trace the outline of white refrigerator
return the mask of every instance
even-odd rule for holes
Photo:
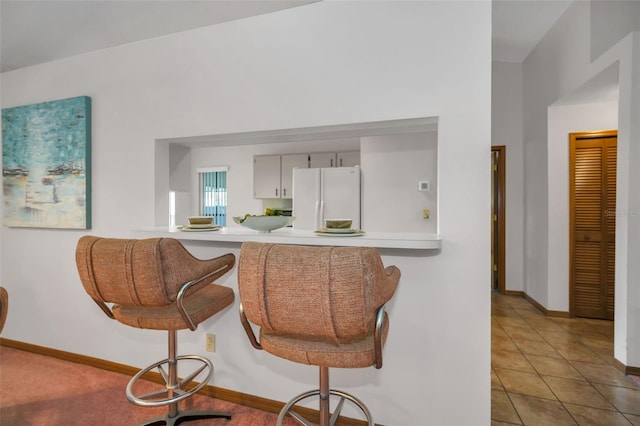
[[[352,228],[360,230],[361,218],[361,172],[359,167],[334,167],[332,168],[298,168],[293,170],[293,210],[292,214],[295,218],[292,228],[302,230],[317,230],[323,228],[325,219],[352,219]]]

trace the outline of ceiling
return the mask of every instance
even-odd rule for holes
[[[313,3],[320,0],[183,0],[155,1],[127,0],[66,0],[0,0],[0,71],[4,72],[71,56],[201,27]],[[493,0],[493,60],[521,63],[572,1],[564,0]]]
[[[0,0],[0,71],[3,72],[80,54],[220,23],[272,12],[315,2],[319,0],[126,0]]]

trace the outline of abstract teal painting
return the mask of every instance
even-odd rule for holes
[[[91,141],[91,98],[84,96],[4,109],[2,113],[3,195],[3,225],[13,227],[59,228],[66,229],[87,229],[91,227],[90,191]]]

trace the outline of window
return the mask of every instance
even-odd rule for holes
[[[198,169],[199,180],[200,210],[199,215],[212,216],[214,224],[226,226],[227,194],[227,167],[215,167],[217,168]]]

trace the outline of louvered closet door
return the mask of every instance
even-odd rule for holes
[[[601,133],[571,134],[570,143],[571,158],[570,163],[571,267],[571,310],[574,316],[605,319],[613,319],[614,313],[615,224],[616,214],[615,206],[617,145],[617,134],[613,132],[599,132]]]

